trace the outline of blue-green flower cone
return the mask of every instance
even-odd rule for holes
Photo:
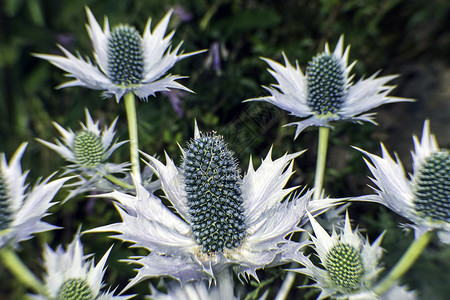
[[[414,202],[416,211],[423,217],[432,219],[434,221],[450,222],[450,158],[449,151],[439,151],[426,158],[418,173],[415,183],[415,188],[414,192],[415,196]]]
[[[108,73],[112,82],[118,85],[128,86],[141,83],[141,82],[144,77],[144,62],[142,44],[142,39],[139,33],[132,27],[123,25],[115,28],[112,32],[108,42]]]
[[[243,199],[241,194],[239,170],[231,152],[227,148],[221,137],[213,135],[200,137],[192,142],[187,149],[184,162],[185,187],[191,220],[191,227],[198,244],[202,245],[204,253],[222,251],[226,248],[234,248],[240,245],[245,235],[245,219],[243,213]]]
[[[3,175],[0,171],[0,231],[8,228],[12,218],[10,209],[8,201],[8,192],[5,181],[3,177]]]
[[[323,115],[330,113],[333,114],[339,110],[343,102],[343,98],[345,93],[345,80],[344,71],[341,66],[339,61],[332,55],[324,53],[318,55],[312,59],[306,70],[307,78],[307,104],[310,108],[310,109],[318,114]]]

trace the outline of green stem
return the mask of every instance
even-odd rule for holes
[[[316,200],[320,198],[323,186],[324,176],[326,161],[328,142],[330,127],[319,127],[318,150],[316,165],[316,168],[314,184],[315,191],[314,192],[313,199]],[[278,292],[275,300],[282,300],[286,299],[291,288],[294,283],[296,274],[295,272],[288,272],[279,291]],[[294,268],[298,267],[298,264],[293,263],[289,268]]]
[[[23,263],[13,250],[6,246],[0,249],[0,258],[3,262],[6,267],[15,275],[17,279],[25,285],[32,289],[39,294],[44,296],[48,296],[46,289],[44,285]]]
[[[407,272],[411,267],[426,247],[430,241],[432,236],[432,231],[427,231],[420,237],[416,240],[414,240],[402,257],[397,263],[387,276],[381,281],[373,288],[374,293],[380,296],[389,290],[389,288]]]
[[[244,299],[245,300],[262,299],[262,297],[258,299],[258,295],[260,295],[262,290],[263,289],[268,286],[270,286],[277,278],[278,280],[279,275],[276,275],[272,277],[258,284],[258,285],[255,290],[250,293],[248,293]]]
[[[127,183],[111,174],[107,174],[102,176],[111,182],[125,189],[134,189],[134,186]]]
[[[328,127],[319,127],[318,151],[317,157],[315,177],[314,186],[315,190],[314,192],[313,199],[316,200],[320,198],[323,186],[324,175],[326,162],[327,151],[330,128]]]
[[[274,300],[282,300],[286,299],[293,284],[295,280],[296,273],[294,272],[288,272]],[[290,266],[290,268],[298,268],[298,264],[293,262]]]
[[[139,164],[138,141],[137,116],[136,118],[135,98],[134,95],[131,91],[124,95],[125,101],[125,105],[127,117],[129,135],[130,151],[130,160],[131,164],[132,172],[137,183],[141,182],[140,168]]]

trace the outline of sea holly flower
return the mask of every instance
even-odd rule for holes
[[[62,142],[56,138],[56,143],[51,143],[44,140],[38,139],[37,140],[58,153],[67,161],[73,164],[67,166],[68,169],[74,172],[78,171],[92,176],[98,173],[104,174],[113,173],[117,173],[125,171],[126,164],[118,164],[108,163],[107,160],[115,150],[127,141],[117,142],[113,141],[115,134],[114,129],[117,121],[117,117],[108,128],[107,125],[102,131],[99,127],[99,122],[94,122],[88,110],[85,110],[86,116],[86,124],[81,123],[81,130],[75,132],[70,129],[67,130],[55,122],[53,124],[62,136]]]
[[[380,246],[381,241],[384,234],[380,235],[372,245],[366,240],[361,237],[357,230],[352,231],[348,215],[346,214],[345,222],[343,232],[339,234],[333,229],[331,237],[310,214],[309,216],[315,237],[311,235],[315,250],[320,260],[321,264],[324,268],[317,267],[306,257],[302,263],[305,267],[293,271],[307,275],[317,282],[310,286],[319,288],[321,291],[318,299],[323,299],[329,297],[347,299],[376,299],[375,295],[369,290],[380,269],[378,263],[382,253],[382,249]]]
[[[116,164],[108,162],[108,159],[115,150],[127,141],[118,142],[114,139],[115,133],[114,129],[117,121],[117,117],[108,128],[108,126],[102,129],[99,128],[99,122],[94,122],[88,110],[86,110],[86,124],[81,123],[81,130],[75,132],[70,129],[67,130],[55,122],[53,124],[62,136],[61,141],[56,138],[56,143],[51,143],[44,140],[38,139],[37,140],[56,152],[71,164],[67,166],[67,172],[72,173],[77,175],[77,181],[67,186],[73,188],[66,200],[80,193],[93,190],[109,191],[114,189],[114,185],[103,178],[109,174],[120,173],[127,171],[128,163]]]
[[[178,61],[188,57],[203,52],[199,51],[183,54],[178,53],[182,43],[172,50],[170,46],[174,31],[165,36],[172,11],[168,12],[152,31],[150,30],[151,18],[147,23],[142,38],[135,28],[128,25],[119,25],[110,30],[108,19],[105,18],[103,31],[91,11],[86,7],[88,22],[87,28],[94,50],[95,65],[88,59],[83,59],[80,55],[76,57],[60,45],[59,47],[66,56],[39,54],[34,56],[47,60],[57,67],[67,72],[67,76],[75,79],[58,86],[61,88],[75,86],[80,86],[103,91],[105,96],[115,95],[117,103],[126,92],[132,92],[140,98],[144,100],[159,91],[166,91],[173,89],[191,90],[175,81],[185,77],[170,74],[162,78]]]
[[[283,109],[300,118],[307,118],[301,121],[288,124],[297,126],[295,138],[306,128],[310,126],[322,126],[331,127],[329,123],[333,121],[347,120],[359,123],[363,121],[376,124],[374,117],[375,113],[365,113],[369,110],[383,104],[402,101],[412,101],[409,99],[394,97],[388,95],[396,86],[385,85],[398,75],[377,77],[378,72],[366,79],[362,79],[355,83],[352,82],[354,75],[349,74],[357,61],[348,65],[349,45],[344,52],[343,36],[341,36],[334,51],[330,51],[328,42],[325,46],[325,50],[314,57],[309,63],[304,75],[297,62],[295,68],[283,52],[284,65],[267,58],[262,58],[270,67],[269,72],[279,83],[264,88],[272,95],[263,97],[249,99],[245,101],[266,101]]]
[[[382,157],[360,150],[371,160],[364,159],[373,176],[372,180],[378,188],[374,188],[377,194],[357,197],[353,200],[373,201],[384,205],[414,223],[411,227],[415,230],[416,239],[429,230],[437,230],[442,241],[450,244],[450,160],[449,149],[439,149],[435,136],[430,133],[429,120],[424,122],[421,141],[414,135],[414,152],[412,152],[413,164],[413,172],[408,178],[398,157],[394,160],[389,154],[384,145],[381,143]]]
[[[302,196],[291,193],[298,187],[284,188],[293,173],[293,160],[303,152],[287,154],[276,160],[271,159],[271,150],[255,172],[251,161],[247,172],[242,179],[234,156],[221,137],[214,133],[200,134],[196,127],[194,139],[183,152],[183,164],[178,168],[166,154],[166,164],[144,153],[159,176],[164,193],[173,206],[174,212],[162,204],[161,200],[137,184],[135,197],[116,191],[102,196],[116,199],[116,207],[122,217],[122,222],[93,229],[88,232],[116,232],[115,238],[133,243],[135,247],[141,247],[151,251],[147,256],[130,258],[129,261],[142,266],[127,288],[146,278],[160,276],[170,276],[183,284],[189,281],[205,279],[211,281],[231,266],[242,278],[247,275],[258,278],[255,270],[298,260],[303,256],[299,251],[307,242],[298,243],[285,238],[294,232],[303,230],[297,226],[305,221],[306,208],[317,214],[338,203],[336,199],[322,199],[318,201],[310,201],[312,191],[305,192]]]
[[[48,214],[47,210],[55,204],[52,200],[61,187],[68,178],[62,178],[50,182],[51,176],[42,181],[37,183],[29,192],[25,183],[27,173],[22,173],[20,162],[22,156],[28,144],[24,143],[18,148],[8,164],[5,155],[1,153],[0,160],[0,249],[8,244],[14,247],[20,242],[32,238],[32,234],[56,229],[57,227],[40,220]]]
[[[72,241],[65,250],[60,246],[54,251],[47,245],[44,251],[44,263],[46,271],[45,280],[45,284],[47,295],[29,295],[32,299],[41,300],[51,300],[55,299],[62,300],[89,300],[94,299],[99,300],[122,299],[128,299],[133,296],[114,296],[112,292],[107,291],[103,293],[101,290],[103,286],[102,279],[106,270],[105,265],[112,246],[95,266],[94,259],[87,259],[91,255],[84,255],[82,245],[78,232]]]

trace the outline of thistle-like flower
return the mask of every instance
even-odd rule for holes
[[[295,138],[306,128],[310,126],[323,126],[330,127],[329,121],[348,120],[359,123],[365,121],[376,124],[374,117],[375,113],[365,113],[369,110],[383,104],[402,101],[412,101],[409,99],[393,97],[387,95],[396,87],[385,84],[398,76],[396,75],[377,77],[378,72],[366,79],[362,79],[355,83],[351,82],[354,76],[349,74],[356,62],[348,65],[349,45],[344,52],[343,36],[341,36],[333,53],[331,53],[327,42],[324,52],[317,55],[309,63],[304,75],[297,62],[295,67],[291,64],[283,52],[285,66],[268,58],[262,59],[270,65],[269,73],[277,80],[278,84],[273,84],[269,87],[263,86],[272,96],[249,99],[245,101],[266,101],[283,109],[300,118],[308,118],[301,121],[288,124],[297,126]]]
[[[94,259],[86,260],[91,255],[84,255],[83,250],[83,246],[80,240],[78,232],[72,241],[65,250],[60,246],[54,251],[47,244],[44,254],[44,262],[46,271],[45,280],[45,284],[47,295],[29,295],[32,299],[43,300],[51,300],[55,299],[62,300],[89,300],[94,299],[99,300],[122,299],[128,299],[132,296],[114,296],[112,292],[102,292],[100,291],[103,286],[102,281],[105,271],[105,265],[112,246],[94,267]]]
[[[113,190],[114,185],[102,178],[107,174],[122,173],[127,170],[128,163],[116,164],[108,162],[108,159],[115,150],[127,141],[118,142],[114,140],[115,132],[114,130],[117,119],[117,117],[109,127],[107,125],[103,130],[99,129],[99,122],[94,122],[87,109],[86,112],[86,124],[81,123],[81,130],[74,132],[70,129],[67,130],[55,122],[53,124],[60,133],[62,142],[56,138],[56,143],[51,143],[44,140],[38,139],[37,140],[56,152],[71,164],[67,166],[67,173],[72,173],[77,175],[77,182],[70,184],[70,187],[76,187],[70,193],[66,200],[77,194],[91,190],[97,190],[106,191]]]
[[[439,148],[435,136],[430,133],[429,120],[424,122],[422,137],[420,141],[417,136],[413,137],[415,151],[412,152],[413,164],[413,172],[408,179],[398,156],[395,161],[389,154],[384,145],[381,143],[382,157],[367,152],[360,149],[371,161],[365,160],[373,176],[372,180],[378,188],[374,188],[377,194],[357,197],[353,200],[375,201],[382,204],[414,223],[411,227],[415,230],[416,239],[426,231],[436,229],[442,241],[450,244],[450,154],[448,150]]]
[[[51,202],[57,192],[68,178],[62,178],[54,181],[50,181],[51,176],[38,183],[28,192],[26,192],[27,186],[25,183],[27,173],[22,173],[20,161],[27,145],[25,142],[18,148],[8,164],[3,153],[0,157],[0,248],[8,244],[14,247],[20,242],[32,238],[32,234],[46,231],[56,229],[57,227],[40,220],[47,215],[47,210],[56,203]]]
[[[315,215],[340,202],[334,199],[324,199],[310,202],[311,190],[301,196],[291,193],[298,187],[284,188],[293,173],[293,159],[299,156],[301,152],[284,156],[273,161],[270,152],[255,172],[251,161],[247,174],[241,179],[236,161],[222,138],[214,133],[201,135],[196,127],[195,138],[183,152],[184,162],[179,169],[166,154],[166,165],[151,156],[143,154],[154,167],[161,181],[162,189],[173,206],[175,213],[162,204],[161,200],[138,185],[135,197],[117,192],[102,195],[115,199],[117,208],[122,218],[122,222],[90,230],[90,232],[118,232],[115,238],[134,243],[134,247],[142,247],[150,250],[149,255],[128,260],[142,266],[127,288],[148,277],[163,276],[173,277],[183,284],[192,280],[213,280],[228,267],[232,267],[242,277],[248,275],[257,278],[256,269],[277,265],[292,261],[298,261],[303,256],[299,251],[307,242],[297,243],[284,238],[294,232],[303,230],[297,226],[304,221],[306,209],[311,210]]]
[[[105,18],[103,31],[90,10],[86,8],[88,23],[87,28],[94,50],[94,56],[97,67],[88,59],[84,59],[80,56],[76,57],[60,45],[59,47],[66,56],[39,54],[34,56],[47,60],[57,67],[67,72],[67,76],[75,78],[74,80],[60,85],[59,88],[75,86],[80,86],[103,91],[105,96],[115,95],[117,103],[126,92],[132,92],[140,98],[145,100],[159,91],[167,91],[172,88],[190,91],[189,89],[178,83],[177,79],[185,78],[184,76],[168,75],[162,78],[175,63],[183,59],[203,51],[199,51],[178,55],[182,42],[172,50],[170,46],[174,32],[165,35],[172,11],[168,12],[152,32],[150,31],[151,19],[149,19],[142,37],[135,28],[127,25],[118,25],[110,31],[108,19]]]
[[[319,288],[321,292],[318,299],[323,299],[330,296],[335,298],[352,299],[376,299],[375,295],[369,290],[380,269],[378,263],[382,253],[382,249],[380,246],[383,234],[382,233],[372,245],[366,240],[361,237],[357,230],[352,231],[348,215],[346,214],[345,222],[343,232],[339,235],[333,230],[331,237],[310,214],[309,216],[310,220],[315,236],[310,235],[316,252],[324,269],[316,266],[307,258],[301,263],[306,267],[293,270],[293,271],[307,275],[317,282],[311,286]]]
[[[92,176],[98,173],[104,174],[115,173],[119,173],[125,171],[126,164],[119,164],[108,163],[107,161],[110,156],[115,150],[127,141],[118,142],[113,141],[115,134],[114,128],[117,121],[117,117],[109,127],[107,126],[102,130],[99,129],[99,122],[94,122],[87,109],[86,112],[86,124],[81,123],[81,130],[74,132],[70,129],[67,130],[55,122],[53,124],[60,133],[62,137],[62,142],[56,138],[56,144],[39,139],[37,140],[55,151],[67,161],[73,164],[66,167],[73,172],[78,171]]]

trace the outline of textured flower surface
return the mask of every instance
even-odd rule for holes
[[[129,287],[148,277],[165,276],[173,277],[183,284],[193,280],[212,280],[228,267],[232,267],[241,276],[249,275],[257,278],[256,269],[277,265],[292,261],[298,261],[303,256],[299,250],[308,242],[296,243],[285,238],[293,232],[302,230],[297,226],[302,223],[307,209],[316,215],[341,201],[329,198],[318,201],[310,201],[311,191],[301,196],[291,193],[298,187],[284,188],[293,172],[293,159],[301,154],[300,152],[272,160],[271,150],[255,172],[251,161],[247,173],[241,179],[235,159],[221,137],[214,134],[200,134],[197,128],[194,139],[183,152],[184,161],[181,167],[176,167],[172,160],[166,155],[166,165],[149,155],[143,154],[154,167],[161,181],[162,189],[173,206],[173,211],[162,204],[161,200],[138,185],[136,197],[115,191],[102,196],[114,198],[123,222],[92,229],[90,232],[118,232],[115,238],[134,243],[134,247],[142,247],[151,251],[147,256],[135,258],[129,261],[142,265],[136,277],[131,280]]]
[[[84,255],[83,247],[78,233],[65,250],[60,246],[54,251],[48,245],[44,252],[44,262],[46,270],[45,281],[45,286],[47,291],[47,295],[29,295],[32,299],[47,300],[53,299],[64,300],[89,300],[128,299],[132,296],[113,296],[113,293],[107,292],[101,292],[102,285],[102,279],[105,272],[105,264],[111,250],[111,247],[95,267],[94,260],[86,260],[91,255]]]
[[[0,158],[0,248],[10,243],[14,247],[19,242],[32,238],[32,234],[55,229],[57,227],[40,220],[47,215],[47,210],[54,205],[51,201],[64,183],[69,178],[62,178],[54,181],[50,181],[50,177],[38,183],[28,192],[25,182],[27,173],[22,173],[20,161],[27,145],[24,143],[18,148],[8,164],[3,153]]]
[[[380,270],[378,266],[378,262],[381,257],[382,249],[380,246],[383,234],[382,233],[372,245],[361,237],[357,230],[353,231],[347,214],[345,220],[344,228],[342,234],[337,234],[334,229],[331,236],[327,233],[313,217],[309,215],[310,221],[314,231],[315,237],[311,236],[314,246],[316,252],[324,269],[316,266],[307,258],[301,263],[306,267],[293,270],[309,276],[317,282],[311,286],[319,288],[321,292],[318,299],[323,299],[331,296],[335,298],[352,299],[377,299],[370,289],[372,283]]]
[[[115,132],[114,130],[117,119],[110,125],[101,130],[99,127],[99,122],[94,122],[87,109],[86,112],[86,124],[81,123],[81,130],[75,132],[70,129],[67,130],[55,122],[54,125],[61,135],[61,141],[56,138],[56,143],[51,143],[37,138],[37,140],[56,152],[71,164],[67,166],[67,173],[76,174],[76,181],[66,186],[72,188],[65,200],[67,200],[78,194],[93,190],[105,192],[113,190],[118,187],[114,185],[109,181],[104,179],[105,175],[119,173],[124,173],[129,165],[128,163],[117,164],[108,162],[108,159],[115,150],[127,141],[118,142],[114,140]]]
[[[87,28],[94,50],[94,56],[97,66],[90,61],[73,55],[60,45],[59,47],[66,56],[39,54],[34,56],[47,60],[57,67],[67,72],[69,77],[74,77],[73,81],[62,84],[60,88],[75,86],[80,86],[98,90],[104,90],[104,96],[115,95],[117,103],[126,92],[132,92],[140,98],[145,100],[156,92],[174,89],[190,90],[177,82],[175,80],[186,77],[171,75],[163,76],[173,67],[176,62],[188,57],[203,52],[199,51],[183,54],[179,54],[181,43],[172,50],[170,46],[174,32],[165,36],[172,11],[168,12],[152,31],[150,30],[151,18],[147,23],[142,37],[133,27],[126,25],[119,25],[110,30],[108,21],[106,17],[103,31],[90,10],[86,8],[88,23]]]
[[[378,188],[374,188],[377,194],[357,197],[353,200],[375,201],[382,204],[414,223],[413,227],[417,238],[426,231],[434,229],[438,230],[441,240],[446,243],[450,243],[450,152],[445,149],[439,149],[435,136],[430,133],[429,121],[425,121],[421,140],[414,136],[413,168],[413,172],[408,179],[401,163],[396,156],[396,161],[391,157],[383,144],[381,144],[382,156],[378,156],[359,149],[363,153],[368,156],[370,160],[365,160],[373,176],[372,180]]]
[[[245,101],[266,101],[283,109],[300,118],[307,118],[301,121],[288,124],[297,126],[295,138],[306,128],[310,126],[325,126],[330,127],[329,121],[348,120],[355,122],[367,121],[376,124],[374,117],[375,113],[365,113],[369,110],[383,104],[402,101],[411,101],[409,99],[387,96],[396,87],[385,84],[397,77],[396,75],[377,77],[378,72],[366,79],[362,79],[355,83],[351,82],[354,76],[349,74],[356,62],[348,65],[349,45],[344,52],[343,36],[341,36],[333,53],[330,52],[328,44],[326,44],[324,52],[317,55],[309,63],[304,75],[297,62],[294,68],[283,53],[284,65],[267,58],[262,58],[270,67],[269,72],[279,83],[264,88],[272,95],[263,97],[249,99]]]

